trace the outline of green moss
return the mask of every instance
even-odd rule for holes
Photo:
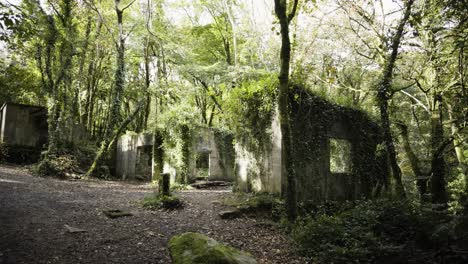
[[[142,202],[142,206],[151,210],[162,209],[177,209],[182,207],[183,206],[183,202],[181,201],[179,197],[172,195],[168,196],[164,195],[153,195],[151,196],[145,197]]]
[[[230,247],[223,245],[212,239],[202,234],[189,232],[173,237],[169,242],[169,248],[171,252],[171,256],[174,264],[202,264],[206,263],[215,264],[252,264],[257,262],[248,254]]]

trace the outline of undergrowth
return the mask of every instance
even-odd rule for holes
[[[398,201],[382,199],[373,201],[362,201],[338,203],[329,203],[319,206],[315,206],[309,213],[298,220],[291,234],[299,246],[300,253],[311,258],[313,262],[322,263],[413,263],[426,263],[436,255],[450,261],[445,263],[462,263],[468,260],[468,255],[445,253],[444,257],[439,254],[441,250],[449,250],[462,244],[459,240],[468,232],[459,230],[457,235],[455,231],[459,221],[444,213],[434,213],[408,201]]]
[[[51,176],[60,178],[64,178],[69,173],[74,173],[83,174],[92,163],[97,149],[93,144],[62,144],[55,153],[51,153],[43,152],[41,160],[34,166],[33,171],[40,176]],[[108,169],[101,174],[109,174]],[[102,177],[107,177],[107,175],[102,175]]]

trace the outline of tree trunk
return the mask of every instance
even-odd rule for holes
[[[433,156],[431,162],[431,182],[432,202],[435,204],[442,204],[445,208],[448,200],[446,189],[445,178],[445,161],[443,153],[443,149],[440,148],[444,143],[444,135],[442,122],[441,109],[441,104],[442,96],[439,94],[434,94],[434,105],[432,109],[431,118],[431,148]]]
[[[148,37],[145,49],[145,86],[146,100],[146,104],[144,114],[143,125],[143,129],[147,130],[148,126],[148,121],[150,113],[151,100],[150,87],[150,81],[151,83],[150,76],[150,55],[149,51],[150,47],[150,42]]]
[[[99,164],[101,161],[102,157],[104,157],[112,147],[117,140],[121,133],[125,130],[129,123],[133,121],[135,117],[139,112],[143,106],[144,105],[143,101],[140,101],[137,106],[133,113],[130,114],[120,125],[113,133],[111,137],[107,137],[103,140],[91,167],[88,170],[85,176],[86,177],[90,177],[94,172],[96,168]]]
[[[414,152],[411,146],[408,133],[408,129],[406,125],[402,123],[397,124],[400,129],[404,148],[409,161],[413,172],[416,178],[417,185],[420,196],[421,201],[424,202],[425,195],[427,194],[427,179],[426,175],[422,170],[419,159]]]
[[[405,4],[405,8],[404,15],[399,24],[394,36],[393,36],[391,48],[391,53],[387,59],[383,74],[382,79],[378,87],[377,97],[380,111],[381,121],[381,125],[383,132],[383,136],[389,158],[393,176],[396,184],[396,191],[398,195],[405,197],[405,193],[402,181],[402,174],[397,162],[397,156],[392,135],[391,133],[390,122],[388,110],[388,102],[390,98],[393,75],[393,71],[398,54],[399,47],[403,33],[404,27],[408,20],[411,12],[411,8],[415,0],[408,0]]]
[[[289,25],[295,14],[298,1],[294,0],[292,12],[288,15],[287,12],[287,1],[283,0],[275,0],[275,13],[279,20],[281,28],[281,38],[282,42],[280,54],[281,63],[279,77],[278,106],[279,108],[280,124],[282,136],[282,177],[286,177],[286,200],[287,214],[288,218],[291,222],[296,220],[297,216],[297,202],[296,179],[295,171],[293,165],[293,143],[291,130],[290,117],[289,86],[289,77],[291,53],[291,46],[289,34]]]
[[[114,89],[113,100],[111,105],[110,118],[111,122],[108,123],[109,129],[108,127],[107,131],[112,131],[115,125],[121,123],[121,113],[120,113],[125,82],[125,40],[123,30],[123,10],[119,9],[120,0],[115,0],[115,11],[117,16],[118,36],[117,42],[115,43],[116,47],[117,54],[116,59],[116,69],[114,79]]]
[[[153,169],[152,172],[152,181],[158,181],[160,177],[161,173],[163,173],[163,159],[164,155],[163,144],[163,137],[160,131],[156,130],[153,135],[153,139],[152,158]]]
[[[188,184],[189,182],[189,176],[190,156],[191,137],[189,128],[186,124],[181,126],[182,147],[182,161],[183,165],[182,172],[182,176],[180,180],[182,184]]]

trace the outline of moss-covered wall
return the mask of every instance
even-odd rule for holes
[[[292,111],[291,117],[293,130],[294,152],[294,160],[298,186],[298,196],[300,200],[332,200],[355,199],[370,195],[373,187],[380,180],[378,164],[375,155],[377,146],[380,141],[379,127],[364,113],[360,111],[335,105],[298,87],[294,87],[290,95]],[[344,173],[332,173],[330,169],[330,138],[348,140],[351,145],[351,167],[349,171]]]
[[[303,201],[308,200],[316,201],[354,199],[369,196],[374,186],[381,182],[381,163],[378,163],[375,153],[380,140],[379,126],[364,113],[360,111],[335,105],[299,87],[293,87],[290,94],[293,137],[293,147],[294,163],[297,179],[298,198]],[[281,175],[282,168],[281,157],[281,133],[279,125],[278,115],[274,113],[270,119],[271,127],[264,131],[270,140],[261,140],[262,144],[256,148],[249,147],[259,140],[248,138],[237,138],[236,151],[236,164],[237,186],[240,191],[265,191],[278,193],[284,191],[285,179]],[[332,173],[330,169],[330,138],[346,140],[351,144],[350,157],[350,169],[343,173]]]

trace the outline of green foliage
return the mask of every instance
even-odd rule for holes
[[[170,188],[171,192],[174,191],[190,190],[194,189],[189,185],[187,184],[183,184],[175,182],[170,185]]]
[[[62,143],[55,154],[49,154],[46,152],[42,153],[42,158],[38,164],[34,168],[34,172],[42,176],[50,176],[62,178],[66,176],[67,173],[74,173],[76,172],[81,173],[92,164],[97,148],[93,144],[81,142],[83,143],[79,145],[68,143]],[[106,177],[110,174],[105,172],[101,171],[100,176]]]
[[[142,206],[145,208],[152,210],[163,209],[169,210],[178,209],[182,207],[183,207],[183,203],[180,199],[179,197],[173,195],[169,196],[163,195],[153,195],[151,196],[145,197],[142,202]]]
[[[320,263],[378,263],[391,260],[398,262],[403,260],[414,251],[447,246],[452,236],[455,226],[445,214],[432,213],[408,201],[399,201],[383,199],[372,201],[361,201],[342,203],[330,203],[315,207],[314,213],[300,219],[293,230],[293,237],[298,243],[300,252]]]
[[[270,133],[269,129],[271,125],[271,121],[275,110],[277,94],[276,93],[278,81],[275,75],[266,75],[257,80],[246,81],[232,91],[226,102],[226,108],[228,113],[226,117],[229,125],[236,135],[238,140],[243,140],[248,139],[250,143],[248,146],[250,149],[255,151],[270,142]]]
[[[9,62],[0,57],[0,82],[2,85],[2,89],[0,89],[0,105],[6,102],[22,103],[36,105],[40,103],[40,78],[38,72],[30,69],[32,66],[30,62],[26,60],[22,62],[14,61],[15,60]]]
[[[73,171],[77,169],[77,163],[75,158],[72,155],[67,154],[58,156],[51,155],[47,158],[40,161],[34,168],[34,172],[41,176],[51,176],[60,178],[64,178],[67,172]]]

